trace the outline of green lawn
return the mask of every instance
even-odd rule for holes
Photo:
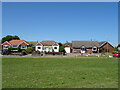
[[[3,84],[3,88],[117,88],[118,86],[118,59],[112,58],[69,58],[3,58],[2,62],[3,66],[2,66],[3,71],[2,75],[3,79],[2,84]]]

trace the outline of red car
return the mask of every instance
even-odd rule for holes
[[[113,57],[120,57],[120,53],[115,53],[114,55],[113,53]]]

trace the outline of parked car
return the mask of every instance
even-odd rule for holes
[[[1,53],[3,55],[9,55],[10,53],[10,51],[8,50],[2,50]]]
[[[113,53],[113,57],[120,57],[120,53],[115,53],[114,55]]]

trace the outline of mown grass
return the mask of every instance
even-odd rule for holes
[[[2,75],[3,79],[2,84],[3,84],[3,88],[117,88],[118,86],[118,59],[112,58],[3,58],[2,62],[3,66],[2,66],[3,71]]]

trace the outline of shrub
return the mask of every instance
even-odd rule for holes
[[[25,51],[29,54],[33,52],[33,48],[32,47],[28,47]]]
[[[22,50],[19,46],[18,48],[10,48],[7,50],[12,51],[17,50],[19,52],[23,51]]]
[[[118,53],[118,51],[113,51],[112,54]]]

